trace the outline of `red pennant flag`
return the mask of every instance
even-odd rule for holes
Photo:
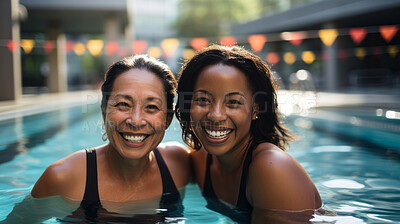
[[[44,42],[43,45],[42,45],[46,53],[50,53],[55,47],[55,45],[54,41],[50,41],[48,40]]]
[[[137,41],[133,42],[131,46],[133,51],[133,54],[144,54],[144,53],[146,49],[148,44],[147,45],[147,41],[143,40],[135,40]]]
[[[248,38],[248,40],[252,49],[257,53],[261,51],[264,46],[265,43],[267,39],[265,35],[250,35]]]
[[[235,37],[229,36],[225,36],[227,37],[222,37],[220,40],[221,45],[224,46],[229,46],[227,47],[234,46],[236,44],[236,40]]]
[[[206,47],[207,47],[208,43],[208,39],[204,38],[193,38],[190,42],[191,47],[196,50],[200,50]]]
[[[117,53],[119,47],[119,43],[116,41],[108,41],[105,50],[106,55],[113,55]]]
[[[277,53],[273,52],[269,53],[268,53],[266,57],[266,59],[268,63],[273,65],[274,64],[275,64],[279,63],[280,59],[279,55]]]
[[[6,45],[10,52],[14,52],[19,46],[18,47],[18,42],[14,40],[8,40]]]
[[[373,54],[379,56],[382,54],[382,51],[380,47],[374,47],[373,50]]]
[[[351,28],[350,30],[349,28],[349,33],[354,43],[358,45],[365,39],[367,32],[366,28]]]
[[[395,25],[388,25],[386,26],[380,26],[379,29],[380,32],[385,41],[388,43],[391,41],[396,34],[398,30],[397,26]]]
[[[72,41],[66,41],[65,48],[65,49],[67,53],[71,52],[74,48],[75,43]]]
[[[347,51],[342,49],[338,51],[338,56],[340,60],[344,60],[347,59],[348,55]]]

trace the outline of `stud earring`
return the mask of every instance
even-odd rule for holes
[[[256,115],[255,118],[256,121],[258,119],[258,115]]]

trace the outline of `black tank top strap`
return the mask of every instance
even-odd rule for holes
[[[170,204],[174,204],[180,201],[180,195],[175,184],[168,168],[161,154],[157,148],[156,147],[153,151],[155,155],[158,166],[161,174],[163,191],[162,196],[160,202],[160,208],[170,207],[169,206]]]
[[[250,209],[254,207],[248,202],[246,195],[246,191],[247,179],[249,171],[249,167],[252,160],[252,156],[255,146],[252,144],[251,144],[246,154],[245,160],[243,166],[241,178],[239,193],[238,197],[237,204],[236,206],[240,208]]]
[[[203,188],[203,192],[202,192],[204,197],[213,198],[217,198],[212,186],[211,178],[210,173],[210,168],[212,161],[212,156],[211,154],[207,154],[206,166],[206,170],[204,183]]]
[[[86,184],[85,191],[83,199],[83,201],[97,202],[101,202],[100,201],[98,190],[98,186],[97,167],[96,150],[92,149],[86,149]]]

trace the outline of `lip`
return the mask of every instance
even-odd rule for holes
[[[225,142],[230,136],[233,131],[233,129],[224,127],[220,127],[216,128],[215,127],[211,128],[206,127],[202,127],[204,134],[208,142],[216,144],[220,144]],[[221,132],[226,131],[228,132],[225,137],[219,138],[221,137],[215,138],[211,137],[208,133],[207,131],[217,131]]]
[[[129,146],[130,147],[140,147],[144,145],[150,135],[151,134],[137,133],[119,132],[120,136],[125,144]],[[132,142],[127,140],[124,136],[125,135],[126,137],[126,135],[134,137],[145,136],[143,140],[140,142]]]

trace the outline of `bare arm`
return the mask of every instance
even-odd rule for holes
[[[250,189],[251,200],[254,208],[261,209],[274,209],[290,211],[296,211],[319,208],[322,204],[319,194],[314,184],[308,174],[300,164],[287,153],[270,144],[261,144],[260,147],[266,147],[259,149],[250,167],[249,179],[248,185]]]
[[[58,195],[67,197],[73,199],[82,199],[83,194],[86,175],[86,156],[84,151],[79,151],[69,156],[54,163],[49,166],[38,180],[32,190],[31,195],[35,198],[41,198]]]

